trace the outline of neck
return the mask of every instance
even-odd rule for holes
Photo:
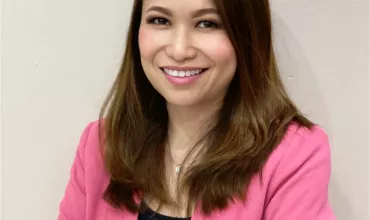
[[[217,121],[218,113],[221,106],[220,102],[216,103],[196,106],[191,106],[187,107],[183,106],[178,106],[167,104],[168,113],[169,117],[168,143],[172,151],[182,152],[186,152],[198,142],[211,128]]]

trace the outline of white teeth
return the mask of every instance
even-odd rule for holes
[[[183,77],[186,76],[186,71],[180,71],[179,73],[179,77]]]
[[[183,77],[196,75],[200,74],[203,70],[203,69],[184,71],[173,70],[164,68],[163,71],[169,75],[177,77]]]

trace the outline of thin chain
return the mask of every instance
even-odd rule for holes
[[[167,142],[165,145],[167,152],[168,153],[172,164],[174,164],[175,168],[174,166],[175,172],[176,174],[180,174],[182,169],[183,168],[187,168],[193,166],[196,162],[197,161],[199,160],[198,155],[199,157],[199,151],[195,158],[191,160],[191,161],[188,165],[182,164],[177,164],[174,160],[169,146]]]

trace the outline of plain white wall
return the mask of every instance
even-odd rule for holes
[[[99,1],[89,0],[67,0],[61,1],[39,0],[2,0],[1,27],[1,66],[2,78],[1,82],[2,96],[1,116],[2,120],[2,158],[1,162],[2,174],[2,220],[45,220],[56,219],[59,203],[69,176],[69,171],[80,134],[87,123],[96,119],[101,104],[116,74],[122,54],[132,1],[112,0]],[[271,0],[275,29],[274,36],[281,73],[291,95],[305,113],[325,128],[330,137],[332,146],[333,169],[330,190],[331,202],[339,220],[369,220],[369,194],[369,94],[368,43],[369,29],[367,0]]]

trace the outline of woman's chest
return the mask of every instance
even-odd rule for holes
[[[248,196],[245,202],[236,199],[234,203],[230,202],[227,208],[221,211],[217,211],[213,212],[209,215],[204,215],[200,210],[200,203],[196,204],[191,220],[238,220],[242,219],[255,220],[261,220],[265,209],[266,201],[265,202],[267,190],[256,178],[252,181],[248,191]],[[86,188],[86,213],[86,220],[138,220],[138,213],[133,213],[110,206],[103,198],[103,194],[109,182],[108,176],[104,174],[104,178],[94,178],[94,181],[88,181]],[[142,202],[141,198],[136,197],[135,199],[138,204]],[[172,186],[172,191],[176,188]]]
[[[201,212],[199,204],[196,206],[192,216],[191,215],[191,220],[238,220],[242,219],[255,220],[262,220],[263,214],[265,207],[265,197],[264,193],[260,192],[252,192],[245,203],[238,200],[234,203],[230,203],[228,207],[221,211],[217,211],[213,212],[209,215],[206,215]],[[87,206],[87,213],[89,213],[86,220],[139,220],[139,213],[132,213],[127,211],[114,208],[102,200],[99,204],[91,205],[93,204]]]

